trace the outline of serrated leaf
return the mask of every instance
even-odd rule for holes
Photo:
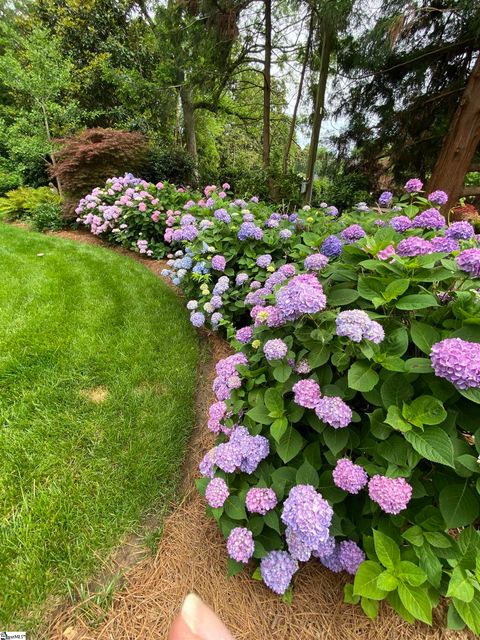
[[[354,363],[350,368],[348,372],[348,386],[352,389],[359,391],[369,391],[373,389],[378,382],[379,378],[378,374],[372,369],[368,362],[367,362],[361,360]]]
[[[409,528],[402,533],[402,537],[404,538],[413,545],[419,547],[423,545],[424,541],[424,535],[422,529],[417,525],[416,525]]]
[[[397,309],[404,310],[415,310],[422,309],[439,306],[436,297],[431,294],[427,293],[422,293],[420,294],[414,294],[405,296],[399,299],[395,306]]]
[[[406,582],[412,586],[417,587],[423,584],[427,579],[427,574],[419,567],[413,563],[409,561],[402,560],[398,564],[396,570],[396,574],[401,581]]]
[[[289,365],[285,363],[281,363],[273,368],[272,373],[273,376],[278,382],[283,383],[288,380],[292,373],[292,369]]]
[[[467,481],[462,484],[451,484],[447,485],[440,491],[439,498],[439,502],[440,510],[448,528],[456,528],[468,525],[474,522],[478,516],[479,512],[479,507],[478,498],[469,487]]]
[[[389,571],[385,571],[380,574],[377,580],[377,586],[381,589],[385,591],[392,591],[396,589],[398,585],[398,581],[396,577]]]
[[[286,463],[293,459],[302,449],[305,441],[295,428],[290,426],[277,444],[277,452],[283,462]]]
[[[353,585],[352,583],[348,583],[344,585],[344,603],[351,604],[357,604],[360,600],[360,596],[355,596],[353,593]]]
[[[286,417],[276,419],[271,425],[270,428],[270,432],[275,441],[279,442],[285,433],[288,427],[288,421]]]
[[[373,532],[375,552],[382,565],[388,569],[394,569],[400,561],[400,550],[397,544],[393,539],[379,531],[375,530]]]
[[[467,603],[457,599],[452,600],[457,612],[461,618],[476,635],[480,635],[480,592],[476,591],[475,595],[471,602]]]
[[[370,598],[362,597],[361,600],[361,606],[363,611],[369,619],[374,619],[377,617],[379,610],[379,602]]]
[[[230,495],[224,504],[224,509],[227,516],[233,520],[242,520],[247,518],[244,501],[238,496]]]
[[[347,429],[339,429],[327,428],[323,433],[325,443],[332,453],[336,455],[346,446],[349,438],[349,433]]]
[[[452,597],[467,603],[472,601],[474,596],[474,587],[471,580],[464,569],[458,566],[453,569],[446,594],[447,597]]]
[[[243,570],[245,566],[242,562],[238,562],[229,557],[227,559],[227,575],[231,577],[232,576],[234,576],[238,574]]]
[[[265,391],[264,397],[264,402],[266,407],[270,413],[271,417],[277,418],[281,417],[284,411],[284,403],[283,398],[281,394],[276,388],[270,388]]]
[[[354,583],[353,594],[366,597],[377,600],[383,600],[388,593],[383,590],[378,588],[377,583],[378,576],[383,572],[383,569],[379,563],[373,561],[367,560],[360,565],[355,576]]]
[[[435,328],[428,324],[412,320],[410,330],[412,339],[415,345],[425,354],[430,355],[432,345],[440,341],[441,339],[441,333]]]
[[[317,472],[313,466],[306,460],[305,460],[299,468],[296,475],[296,484],[309,484],[317,488],[319,481],[319,477]]]
[[[383,296],[386,301],[389,302],[397,298],[404,293],[408,288],[410,284],[410,279],[396,279],[389,283],[383,292]]]
[[[403,412],[402,410],[403,417],[417,426],[430,425],[437,425],[444,421],[447,416],[447,413],[441,401],[431,396],[424,395],[414,399],[409,405],[404,405]]]
[[[398,588],[398,594],[401,602],[407,611],[416,618],[430,625],[432,622],[432,605],[428,596],[425,590],[419,587],[414,587],[410,585],[401,583]]]
[[[404,436],[407,441],[420,455],[430,461],[439,463],[455,469],[453,445],[447,433],[441,429],[433,427],[426,427],[423,432],[412,430],[404,433]]]

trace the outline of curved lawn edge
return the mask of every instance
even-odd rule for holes
[[[4,462],[0,477],[0,526],[2,571],[0,586],[3,601],[0,626],[32,628],[60,595],[68,592],[97,571],[98,566],[127,533],[135,530],[142,516],[154,513],[159,523],[177,493],[184,454],[194,420],[194,394],[199,356],[198,338],[176,293],[136,262],[109,251],[0,224],[0,263],[4,277],[0,286],[0,317],[3,328],[0,374],[4,389],[0,416],[9,427],[0,431],[0,445]]]

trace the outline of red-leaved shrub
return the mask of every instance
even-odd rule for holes
[[[64,211],[65,217],[71,217],[75,215],[74,211],[79,199],[89,192],[96,186],[105,182],[109,177],[122,175],[126,172],[137,174],[144,164],[148,151],[148,142],[146,137],[140,133],[112,129],[95,128],[89,129],[62,141],[62,147],[58,153],[56,166],[49,169],[50,175],[60,181],[65,196]]]

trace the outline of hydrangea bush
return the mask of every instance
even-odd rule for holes
[[[149,257],[162,258],[169,249],[164,242],[164,232],[181,213],[180,208],[187,198],[185,190],[165,182],[149,183],[130,174],[120,177],[112,177],[103,188],[96,188],[81,200],[76,209],[77,223],[84,225],[95,235],[100,236]]]
[[[447,224],[431,206],[434,201],[418,198],[406,204],[410,224],[400,232],[391,221],[369,234],[339,232],[332,237],[344,239],[339,257],[308,259],[294,265],[288,262],[270,276],[273,280],[245,298],[245,305],[256,310],[253,322],[238,330],[233,343],[244,357],[213,389],[223,409],[209,425],[218,436],[217,446],[202,460],[199,490],[206,493],[208,508],[228,541],[234,530],[235,545],[227,542],[230,573],[240,571],[250,559],[259,565],[253,574],[275,592],[289,598],[292,580],[302,561],[319,561],[330,570],[350,574],[354,580],[345,587],[345,601],[360,604],[368,616],[375,617],[383,599],[408,621],[432,622],[432,610],[444,595],[449,600],[448,625],[459,629],[465,624],[480,634],[480,539],[476,527],[480,513],[479,415],[480,393],[480,251],[473,228]],[[208,501],[209,486],[221,478],[229,491],[221,507]]]

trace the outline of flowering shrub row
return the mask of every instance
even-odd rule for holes
[[[331,207],[280,215],[260,203],[229,200],[207,187],[206,200],[191,198],[165,232],[164,242],[176,244],[166,274],[188,294],[192,322],[196,325],[224,326],[236,353],[218,362],[213,387],[217,399],[210,408],[208,428],[218,436],[215,447],[201,460],[198,486],[225,538],[230,574],[256,564],[252,575],[287,600],[301,562],[318,561],[331,571],[351,574],[353,581],[345,586],[345,601],[360,604],[368,617],[375,617],[383,599],[406,620],[432,623],[432,611],[443,596],[448,598],[448,626],[456,628],[468,627],[480,635],[480,535],[477,529],[480,512],[480,435],[478,421],[480,398],[480,250],[474,228],[467,222],[448,224],[436,208],[446,200],[442,191],[422,197],[420,181],[414,179],[405,184],[406,193],[397,201],[386,191],[372,208],[361,202],[354,211],[340,215]]]

